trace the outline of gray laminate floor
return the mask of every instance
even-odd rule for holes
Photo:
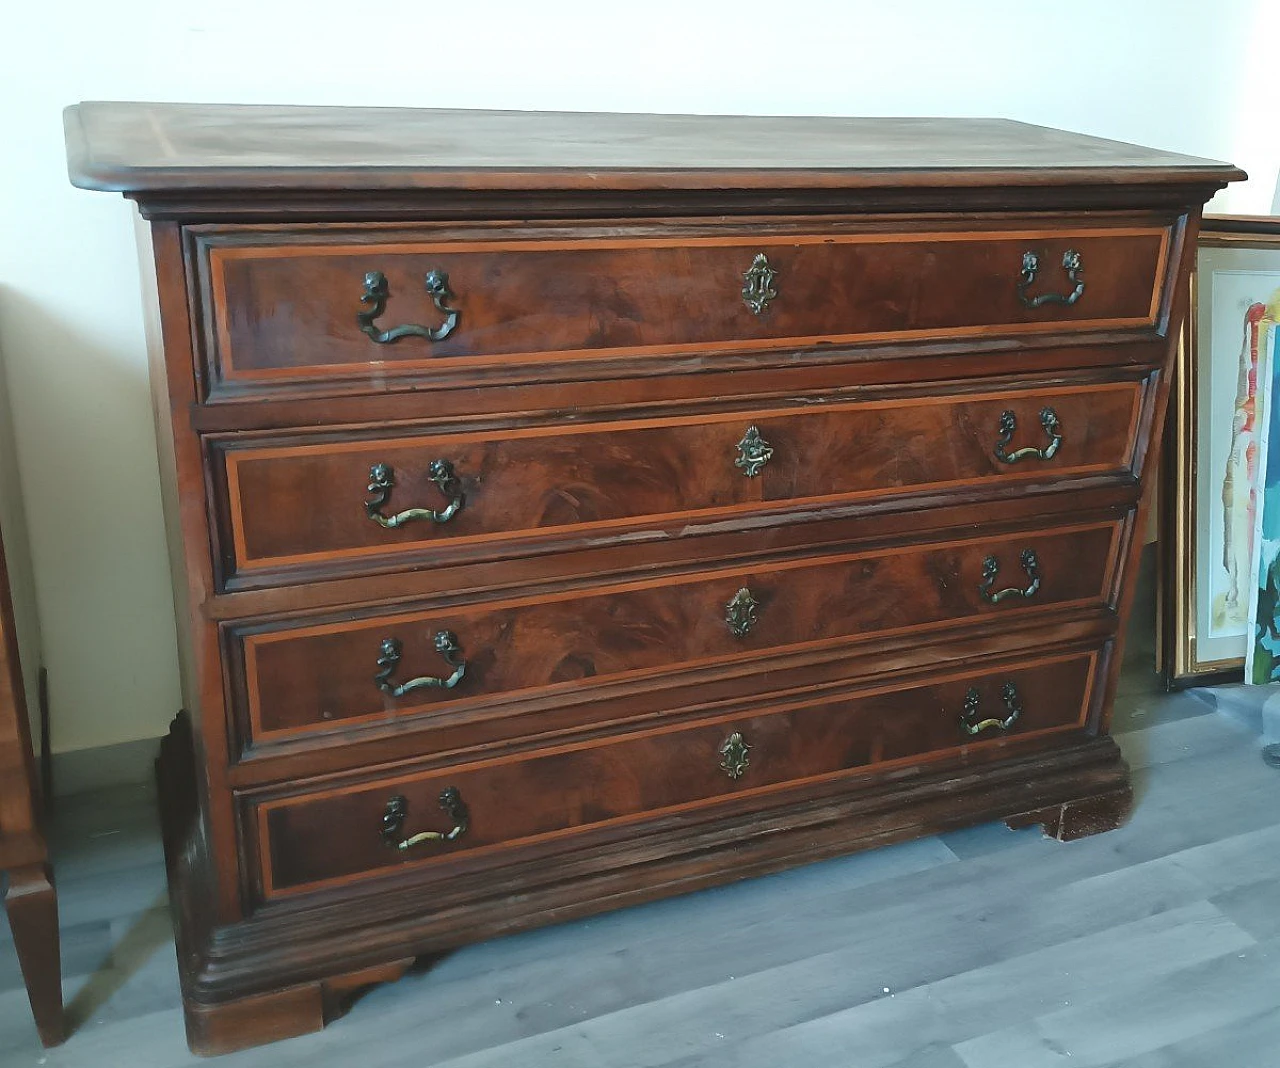
[[[1156,695],[1138,648],[1117,709],[1122,744],[1135,770],[1139,801],[1132,821],[1120,831],[1065,846],[991,824],[463,950],[398,983],[376,989],[326,1032],[220,1059],[227,1068],[445,1066],[452,1068],[621,1068],[625,1066],[768,1068],[1086,1068],[1278,1068],[1280,1064],[1280,773],[1261,763],[1256,735],[1193,695]],[[152,796],[135,787],[62,802],[54,827],[64,935],[65,988],[74,1032],[65,1046],[47,1052],[38,1047],[10,944],[0,941],[0,1064],[148,1068],[199,1063],[185,1049]]]

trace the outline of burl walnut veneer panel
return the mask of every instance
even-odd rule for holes
[[[771,234],[607,239],[593,227],[556,240],[530,234],[521,240],[375,242],[347,231],[325,237],[312,231],[216,235],[232,245],[208,244],[209,313],[219,379],[265,388],[292,380],[372,371],[389,377],[450,359],[483,364],[531,363],[540,368],[589,356],[784,348],[855,342],[1149,327],[1157,314],[1169,235],[1167,228],[1099,227],[1078,223],[1069,228],[1010,230],[992,234],[965,232]],[[1096,302],[1072,304],[1050,318],[1038,313],[1001,282],[1028,247],[1044,258],[1046,281],[1062,281],[1060,263],[1069,249],[1078,252],[1104,296]],[[460,322],[425,353],[410,346],[389,347],[371,360],[366,338],[349,330],[352,310],[380,313],[369,321],[380,331],[405,322],[442,327],[456,311]],[[785,297],[769,315],[745,316],[723,300],[759,255],[765,256]],[[422,281],[431,271],[446,279],[450,296],[437,298]],[[372,263],[382,279],[377,304],[363,281]]]
[[[772,514],[782,523],[825,504],[868,502],[925,491],[953,496],[1053,475],[1063,489],[1090,478],[1132,479],[1145,384],[1131,381],[956,393],[789,409],[757,407],[732,414],[440,435],[348,433],[341,441],[295,438],[288,444],[269,439],[210,442],[225,465],[226,491],[216,504],[227,520],[222,555],[229,583],[262,575],[261,582],[290,581],[289,568],[322,565],[331,576],[423,558],[436,567],[455,557],[498,558],[569,540],[624,543],[630,533],[657,525],[714,521],[745,513]],[[375,467],[385,468],[388,483],[379,514],[390,517],[411,506],[442,510],[455,500],[460,507],[447,523],[411,523],[389,530],[371,522],[364,506]],[[1048,447],[1054,439],[1041,414],[1048,409],[1061,433],[1058,448],[1034,467],[1003,461],[993,447],[1005,418],[1013,424],[1006,455],[1025,447]],[[739,442],[753,434],[772,455],[754,477],[744,477]],[[436,471],[447,463],[454,482],[441,486]],[[317,500],[332,500],[332,508],[315,509]]]

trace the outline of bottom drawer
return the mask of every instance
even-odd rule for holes
[[[1041,659],[1033,664],[934,678],[927,686],[868,688],[807,703],[793,702],[762,710],[416,773],[407,773],[288,795],[243,797],[250,838],[256,838],[261,894],[268,898],[410,866],[427,867],[466,854],[479,854],[680,809],[686,810],[731,802],[732,798],[840,776],[875,765],[931,759],[1086,724],[1097,652]]]

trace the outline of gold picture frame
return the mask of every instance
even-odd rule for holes
[[[1246,635],[1242,630],[1235,650],[1233,635],[1206,633],[1205,619],[1217,620],[1213,591],[1206,589],[1209,543],[1215,541],[1207,512],[1222,500],[1204,500],[1212,453],[1222,451],[1222,435],[1232,435],[1233,405],[1223,424],[1221,395],[1209,399],[1206,371],[1222,376],[1222,349],[1211,347],[1222,331],[1210,321],[1217,299],[1202,268],[1216,281],[1218,265],[1247,264],[1249,252],[1260,252],[1258,274],[1280,278],[1280,217],[1205,216],[1198,240],[1196,262],[1191,273],[1187,316],[1182,328],[1166,432],[1162,518],[1159,539],[1160,571],[1158,620],[1161,669],[1171,687],[1243,679]],[[1249,270],[1223,270],[1225,274],[1248,275]],[[1253,585],[1253,575],[1245,573],[1246,591]],[[1211,353],[1218,358],[1218,367],[1206,363]],[[1220,463],[1211,466],[1216,477]],[[1210,417],[1218,422],[1206,427]]]

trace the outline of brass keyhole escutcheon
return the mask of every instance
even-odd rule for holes
[[[759,603],[748,588],[742,587],[725,606],[725,622],[736,637],[745,637],[758,621],[757,611],[759,607]]]
[[[740,732],[733,732],[723,744],[719,751],[721,756],[720,768],[733,780],[739,779],[745,772],[749,766],[748,754],[751,747],[747,743]]]
[[[755,425],[748,426],[736,447],[738,455],[733,463],[748,477],[756,477],[773,456],[773,448]]]
[[[771,301],[779,295],[774,285],[778,274],[770,265],[765,254],[760,253],[755,256],[751,266],[745,273],[742,294],[743,301],[753,314],[760,315]]]

